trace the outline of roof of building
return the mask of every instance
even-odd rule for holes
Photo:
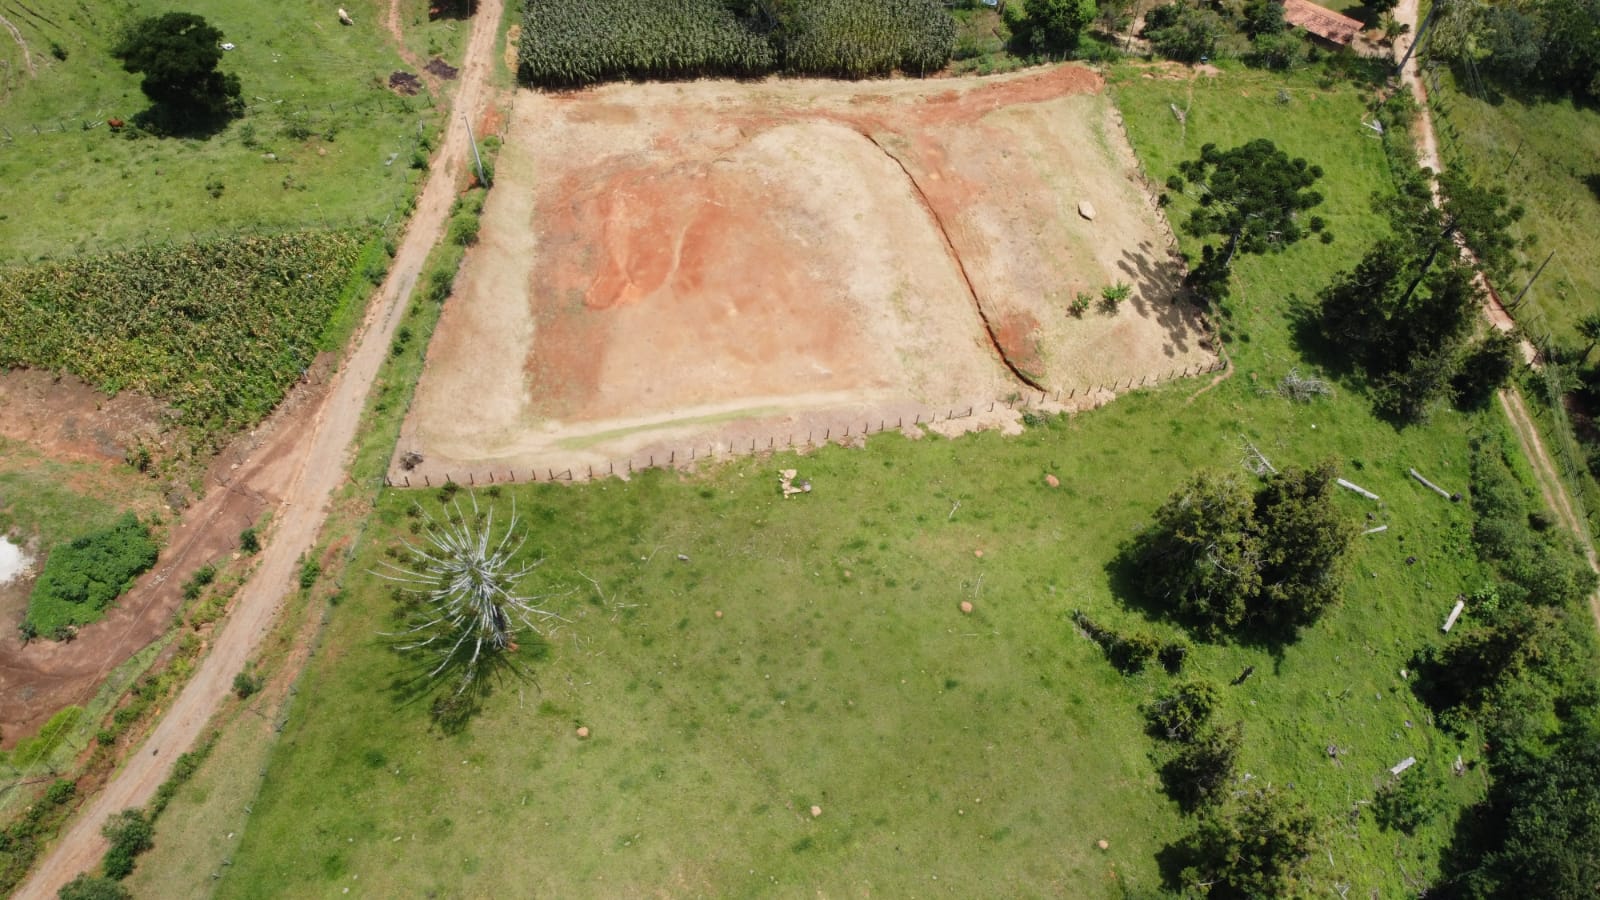
[[[1362,22],[1305,0],[1285,0],[1285,20],[1290,24],[1326,40],[1343,45],[1351,43],[1363,27]]]

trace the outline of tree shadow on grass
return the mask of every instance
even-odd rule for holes
[[[530,632],[521,635],[513,650],[485,652],[472,666],[470,650],[455,653],[441,665],[441,656],[419,649],[401,650],[411,642],[396,636],[386,638],[397,655],[397,664],[389,683],[388,692],[396,706],[401,707],[427,702],[431,721],[445,734],[460,734],[482,712],[485,704],[497,688],[512,683],[538,685],[530,667],[548,657],[550,649],[546,638]]]

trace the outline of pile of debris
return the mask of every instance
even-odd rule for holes
[[[798,474],[796,469],[780,470],[780,484],[783,498],[787,499],[792,495],[796,494],[809,493],[812,489],[812,485],[808,478],[796,480]]]

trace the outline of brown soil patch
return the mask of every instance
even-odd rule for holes
[[[1062,393],[1211,363],[1196,314],[1175,299],[1181,276],[1099,76],[1085,67],[1061,66],[994,78],[852,83],[787,80],[610,86],[578,93],[518,95],[481,232],[439,326],[400,446],[426,457],[412,478],[508,466],[613,462],[653,445],[737,431],[737,442],[757,442],[841,412],[873,425],[1030,389]],[[1072,296],[1118,281],[1131,283],[1134,295],[1114,313],[1067,314]],[[1092,223],[1075,212],[1085,199],[1098,211]]]
[[[165,426],[177,412],[161,402],[126,391],[112,398],[75,377],[35,370],[18,369],[0,374],[0,437],[26,442],[56,458],[102,460],[122,463],[129,449],[142,444],[157,450],[169,449]]]
[[[242,435],[213,459],[205,475],[206,495],[174,521],[156,567],[141,577],[99,622],[82,628],[71,643],[0,641],[0,746],[8,747],[29,736],[61,707],[90,701],[106,674],[167,630],[182,601],[181,586],[200,565],[222,561],[236,549],[238,533],[261,518],[293,474],[291,452],[315,410],[330,361],[323,357],[311,369],[311,381],[296,386],[274,415],[252,432]],[[49,457],[94,460],[120,468],[129,433],[153,445],[163,439],[158,419],[167,409],[156,402],[125,393],[109,398],[75,380],[21,370],[0,376],[0,396],[23,400],[21,405],[0,401],[0,433],[26,441]],[[0,599],[1,624],[10,632],[26,607],[28,583],[8,585]],[[16,427],[16,417],[33,419],[34,429]],[[74,490],[94,490],[91,478]],[[43,553],[36,555],[35,571],[43,564]]]
[[[454,80],[458,77],[459,71],[456,67],[450,65],[439,57],[433,57],[424,67],[425,71],[443,80]]]
[[[388,80],[389,87],[397,93],[405,95],[415,95],[421,90],[421,82],[415,74],[398,70],[391,73]]]

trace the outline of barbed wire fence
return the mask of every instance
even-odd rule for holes
[[[564,465],[516,466],[451,469],[442,473],[398,471],[385,474],[384,485],[399,488],[431,488],[453,483],[462,486],[485,486],[537,482],[577,483],[630,475],[652,469],[681,469],[708,462],[717,462],[761,454],[813,449],[830,444],[848,444],[875,434],[962,420],[1002,409],[1036,411],[1048,414],[1071,411],[1061,404],[1085,403],[1078,398],[1091,398],[1090,408],[1096,408],[1113,399],[1118,391],[1124,392],[1221,371],[1231,365],[1225,354],[1212,362],[1172,369],[1168,372],[1057,391],[1029,391],[961,407],[948,407],[911,414],[909,423],[904,415],[843,419],[839,425],[769,433],[762,437],[739,436],[691,444],[675,449],[646,451],[611,460]]]

